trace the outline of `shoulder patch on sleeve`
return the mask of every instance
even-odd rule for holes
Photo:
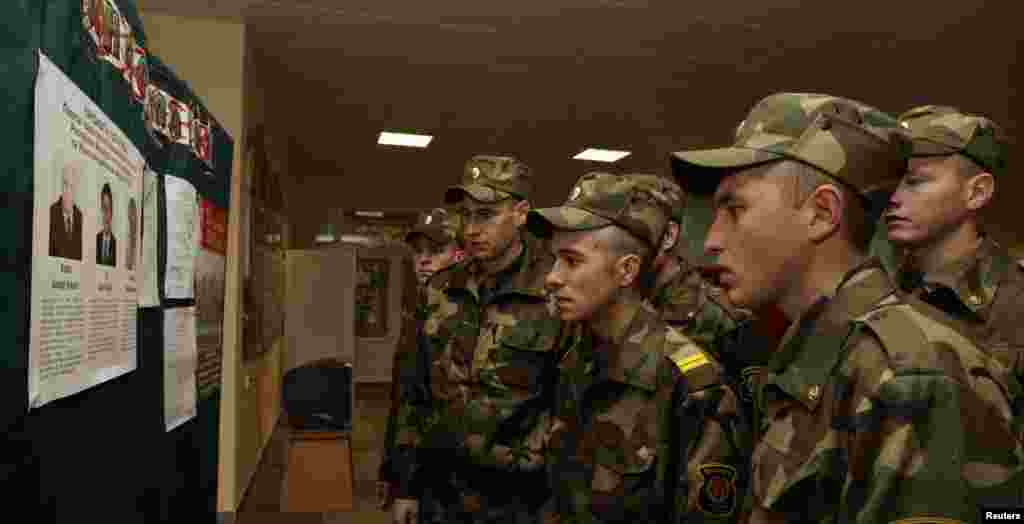
[[[709,356],[696,344],[687,339],[685,343],[670,353],[668,357],[686,379],[688,389],[693,391],[702,389],[718,383],[718,370]]]

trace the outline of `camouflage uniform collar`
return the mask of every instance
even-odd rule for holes
[[[685,279],[693,270],[689,263],[683,257],[674,256],[677,264],[674,275],[659,286],[657,283],[657,275],[653,279],[651,290],[648,295],[650,304],[656,309],[659,309],[667,303],[670,297],[670,292],[677,282]]]
[[[587,328],[591,333],[595,341],[600,344],[615,345],[621,345],[631,330],[640,310],[643,309],[640,301],[631,300],[623,304],[614,317],[603,321],[609,328],[607,333],[603,334],[594,329],[594,325],[588,325]]]
[[[823,297],[790,326],[780,345],[780,349],[769,360],[768,368],[772,372],[765,381],[765,386],[774,385],[812,411],[816,409],[829,376],[842,357],[846,339],[852,331],[854,320],[870,312],[881,301],[895,292],[896,288],[877,258],[873,258],[849,272],[844,278],[833,297]]]
[[[657,386],[656,373],[659,357],[658,351],[652,351],[651,340],[664,342],[664,337],[657,338],[657,329],[666,327],[654,311],[645,307],[640,302],[631,303],[616,319],[612,337],[607,340],[597,334],[588,326],[589,338],[595,345],[594,350],[595,356],[604,362],[603,373],[608,380],[641,388],[650,391],[655,391]]]
[[[915,289],[921,285],[930,291],[940,286],[950,289],[964,306],[984,321],[986,317],[987,309],[994,299],[999,285],[1004,279],[1008,270],[1012,269],[1013,262],[1009,252],[988,236],[982,238],[977,248],[969,254],[956,260],[949,261],[937,270],[922,276],[913,266],[913,261],[909,258],[900,269],[899,281],[904,285]]]

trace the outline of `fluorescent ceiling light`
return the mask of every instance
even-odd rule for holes
[[[378,144],[383,145],[389,145],[411,147],[425,148],[431,141],[433,137],[426,135],[411,134],[390,132],[381,132],[378,139]]]
[[[384,213],[380,211],[356,211],[354,215],[361,217],[367,217],[380,218],[384,217]]]
[[[342,243],[355,244],[367,246],[375,246],[378,242],[372,238],[364,235],[349,235],[348,234],[340,236],[340,242]]]
[[[601,162],[615,162],[631,154],[629,151],[622,151],[588,148],[572,158],[579,160],[587,160]]]
[[[332,223],[326,223],[321,226],[319,234],[315,237],[315,241],[317,244],[330,243],[335,242],[336,238],[334,234],[334,228]]]

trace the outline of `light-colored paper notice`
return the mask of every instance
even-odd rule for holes
[[[196,416],[196,366],[197,360],[196,337],[196,315],[194,306],[187,308],[172,308],[164,310],[164,405],[166,430],[171,431]]]
[[[194,297],[194,287],[195,265],[199,249],[200,224],[197,191],[188,181],[168,174],[164,179],[167,207],[167,264],[165,286],[165,296],[169,299],[190,299]]]
[[[146,161],[126,136],[46,55],[41,53],[35,89],[35,130],[33,244],[29,371],[30,410],[39,407],[136,369],[139,257],[142,181]]]

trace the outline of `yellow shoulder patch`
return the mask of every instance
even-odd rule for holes
[[[666,336],[665,341],[667,346],[666,351],[670,360],[672,360],[683,373],[703,365],[711,363],[708,358],[697,344],[674,328],[670,326],[666,326]]]
[[[687,389],[692,393],[720,383],[719,370],[713,363],[712,359],[705,354],[697,345],[691,342],[671,353],[668,357],[675,365],[685,379]]]
[[[698,350],[695,354],[688,351],[689,348],[684,348],[670,355],[670,358],[684,374],[691,370],[704,365],[710,364],[710,362],[704,354]]]

